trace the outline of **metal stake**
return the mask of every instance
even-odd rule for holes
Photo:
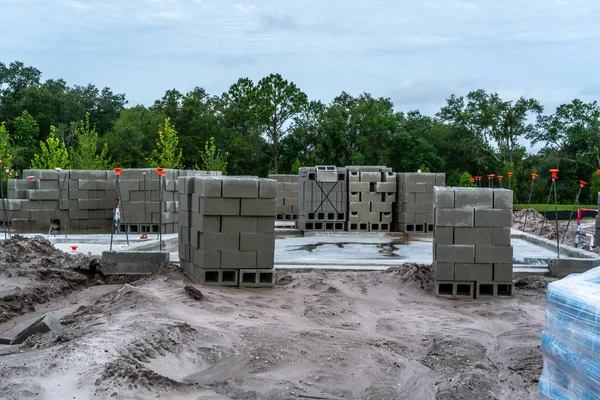
[[[530,206],[532,194],[533,189],[535,180],[537,176],[537,174],[533,173],[531,175],[532,179],[531,188],[530,186],[530,191],[529,195],[528,204],[525,214],[525,220],[522,228],[525,233],[526,230],[526,224],[527,220],[530,210]]]
[[[588,183],[580,179],[580,186],[578,192],[576,196],[575,202],[571,211],[568,222],[561,240],[561,244],[563,243],[569,227],[570,225],[571,219],[575,210],[575,209],[578,204],[578,200],[580,196],[580,194],[583,188],[583,187]]]

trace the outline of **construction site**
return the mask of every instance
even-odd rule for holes
[[[552,220],[530,208],[515,212],[513,191],[496,176],[475,177],[473,187],[449,187],[444,173],[398,172],[384,166],[314,166],[300,168],[297,175],[223,176],[220,172],[166,169],[62,170],[24,170],[22,179],[10,179],[0,207],[0,391],[2,399],[146,399],[554,399],[600,399],[600,374],[596,353],[598,338],[597,289],[600,259],[593,240],[600,234],[597,211],[577,208],[580,190],[567,221]],[[557,169],[543,177],[552,181],[546,210],[556,209]],[[530,189],[541,177],[532,174]]]

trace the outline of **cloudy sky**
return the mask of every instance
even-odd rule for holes
[[[477,88],[495,91],[505,98],[514,99],[522,95],[539,98],[548,110],[575,97],[590,101],[600,98],[600,2],[596,0],[373,0],[369,1],[229,0],[0,0],[0,62],[19,60],[41,70],[44,78],[63,78],[70,84],[90,83],[125,93],[131,104],[150,104],[172,87],[184,92],[200,85],[211,93],[220,94],[241,76],[257,80],[274,71],[293,81],[312,98],[328,102],[343,90],[355,95],[364,92],[391,98],[399,110],[420,109],[428,114],[436,112],[450,93],[463,94]]]

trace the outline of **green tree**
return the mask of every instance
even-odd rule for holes
[[[182,162],[182,151],[179,145],[179,141],[177,132],[170,122],[170,118],[166,118],[163,127],[160,127],[158,132],[159,136],[151,156],[147,160],[149,167],[159,167],[171,169],[180,169],[183,167]]]
[[[50,128],[50,135],[45,142],[40,142],[40,152],[34,155],[32,163],[32,169],[53,169],[55,168],[70,169],[69,155],[65,144],[55,135],[56,128],[52,125]]]
[[[214,137],[211,137],[205,144],[205,149],[200,155],[202,162],[203,169],[207,171],[220,171],[226,175],[228,153],[216,148]]]
[[[33,156],[38,149],[39,137],[39,127],[35,119],[25,110],[21,115],[14,120],[12,137],[13,143],[18,152],[15,160],[15,164],[22,167],[30,165]]]
[[[461,176],[460,178],[459,185],[461,187],[475,187],[476,185],[472,180],[473,177],[468,172],[464,172]]]
[[[590,193],[589,198],[589,204],[598,204],[598,199],[600,191],[600,175],[596,172],[594,172],[591,177],[590,182],[589,189]],[[581,198],[580,203],[585,203],[582,200]]]
[[[3,121],[0,125],[0,167],[3,171],[8,168],[8,169],[12,169],[12,161],[13,157],[12,150],[13,150],[10,142],[10,138],[9,133],[5,126]],[[3,178],[5,176],[4,171],[2,174]]]
[[[87,112],[84,120],[71,124],[75,133],[75,146],[71,153],[71,165],[73,169],[100,170],[105,170],[109,169],[108,146],[106,142],[102,147],[100,153],[98,153],[98,134],[93,126],[90,125],[89,117],[91,115]]]

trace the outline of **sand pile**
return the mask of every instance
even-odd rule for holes
[[[534,209],[526,209],[524,210],[520,210],[513,214],[513,228],[529,233],[530,233],[549,239],[556,239],[556,229],[555,222],[547,220],[543,215]],[[562,229],[561,234],[562,236]]]

